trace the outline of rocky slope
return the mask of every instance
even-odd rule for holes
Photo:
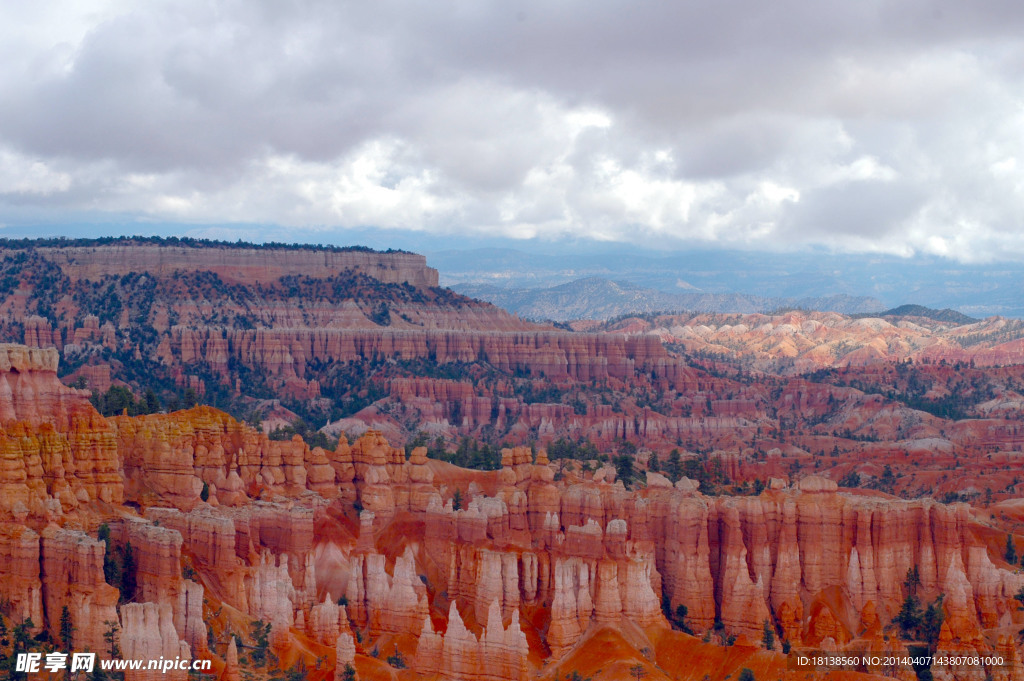
[[[711,314],[658,315],[626,318],[609,323],[581,322],[574,325],[577,330],[600,331],[616,334],[655,334],[664,342],[685,351],[742,361],[745,365],[772,372],[801,373],[824,367],[860,365],[910,360],[918,362],[969,362],[982,366],[1018,364],[1024,361],[1024,322],[996,317],[976,321],[955,313],[935,316],[943,311],[915,310],[915,306],[905,306],[889,312],[907,312],[874,317],[862,315],[848,316],[830,312],[796,311],[774,314],[715,315]]]
[[[991,669],[933,669],[943,679],[1022,678],[1015,633],[1024,623],[1016,598],[1024,579],[1002,561],[990,519],[967,506],[844,493],[830,480],[800,472],[774,481],[758,496],[705,496],[696,481],[646,473],[646,484],[627,489],[611,467],[566,470],[524,447],[502,449],[498,471],[469,471],[427,458],[424,447],[407,453],[372,431],[331,451],[308,447],[300,438],[280,443],[208,406],[171,414],[101,418],[83,393],[59,384],[54,352],[5,345],[0,363],[3,448],[0,470],[0,560],[5,576],[0,591],[8,624],[26,620],[58,641],[65,606],[73,626],[71,648],[107,649],[104,634],[113,624],[124,655],[213,658],[223,678],[238,678],[242,669],[264,673],[264,659],[338,678],[351,663],[361,678],[521,680],[585,673],[596,679],[620,679],[637,663],[651,679],[726,678],[745,666],[772,677],[797,679],[804,672],[788,671],[781,649],[902,650],[912,633],[901,634],[894,620],[908,594],[938,606],[944,616],[932,643],[938,651],[1000,652],[1008,663]],[[123,571],[117,580],[105,572],[112,555]],[[917,583],[903,581],[916,565]]]
[[[324,258],[396,258],[393,270],[411,281],[432,276],[421,262],[405,254],[287,248],[232,248],[202,244],[117,244],[112,245],[9,247],[0,260],[0,336],[65,353],[59,371],[65,383],[101,392],[127,384],[139,401],[155,389],[143,412],[202,400],[272,429],[301,416],[331,436],[379,430],[395,445],[430,444],[435,456],[496,469],[501,445],[537,443],[559,452],[595,446],[610,456],[639,449],[638,462],[663,467],[675,448],[691,476],[726,489],[808,468],[830,479],[911,496],[927,491],[940,498],[1011,498],[1020,482],[1004,467],[1017,460],[1023,438],[1018,422],[1024,413],[1024,326],[998,317],[963,325],[924,317],[853,318],[831,313],[797,312],[775,315],[695,315],[636,318],[570,332],[528,323],[443,289],[383,282],[351,268],[328,274]],[[280,257],[280,268],[302,262],[318,277],[289,274],[270,280],[268,254]],[[89,262],[108,263],[104,248],[120,254],[129,273],[100,275]],[[197,256],[191,271],[171,270],[182,248]],[[125,400],[99,404],[106,414],[121,413]],[[237,269],[239,254],[254,256],[252,265]],[[988,455],[1009,462],[1002,467],[989,465]]]
[[[201,395],[215,392],[220,404],[235,404],[239,414],[253,398],[302,400],[324,398],[313,411],[327,415],[355,395],[322,395],[317,379],[325,363],[394,358],[404,351],[410,360],[435,351],[431,333],[439,329],[457,334],[455,340],[439,341],[464,348],[454,351],[472,357],[480,340],[461,340],[457,332],[533,332],[552,328],[527,324],[494,307],[467,299],[437,287],[437,271],[426,266],[423,256],[400,252],[282,247],[247,248],[206,242],[137,242],[119,239],[111,243],[71,242],[55,247],[46,242],[9,243],[0,250],[0,340],[55,348],[65,356],[65,370],[93,389],[106,390],[112,382],[127,382],[140,393],[152,387],[166,398],[191,386]]]

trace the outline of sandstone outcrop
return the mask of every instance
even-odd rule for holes
[[[557,482],[544,452],[510,449],[502,453],[502,469],[470,483],[464,509],[441,503],[443,482],[419,449],[409,459],[375,432],[324,456],[333,475],[350,470],[353,496],[372,505],[352,527],[353,537],[331,561],[347,574],[344,607],[319,588],[315,560],[319,523],[328,522],[328,505],[348,504],[342,496],[310,490],[301,474],[263,475],[267,468],[323,466],[301,442],[272,450],[258,435],[213,410],[200,409],[175,415],[112,419],[126,459],[146,467],[138,432],[174,433],[175,448],[193,453],[182,475],[199,479],[233,458],[237,477],[277,491],[273,501],[248,500],[238,506],[199,504],[145,508],[145,518],[128,517],[111,522],[113,542],[132,546],[137,565],[137,599],[166,610],[146,614],[161,632],[167,617],[174,636],[159,644],[206,655],[210,612],[204,601],[211,597],[271,626],[274,650],[287,650],[296,632],[354,662],[357,650],[348,620],[368,640],[399,636],[416,637],[416,661],[430,674],[473,674],[485,679],[519,679],[531,669],[527,630],[557,659],[566,657],[600,627],[667,629],[661,606],[687,606],[687,624],[698,634],[712,629],[717,620],[726,634],[757,641],[767,620],[793,645],[846,646],[891,621],[905,596],[901,584],[909,568],[919,567],[921,598],[930,602],[943,593],[946,618],[942,640],[947,649],[986,651],[985,632],[1013,621],[1022,577],[998,567],[977,537],[969,506],[845,495],[829,480],[812,476],[754,497],[703,496],[698,488],[654,483],[634,493],[604,474],[599,481]],[[56,614],[67,604],[76,630],[76,643],[102,649],[103,622],[116,618],[117,591],[103,580],[104,544],[78,531],[49,525],[39,535],[29,528],[5,530],[1,558],[14,578],[3,586],[15,612],[38,619],[55,635]],[[393,524],[422,528],[422,540],[408,535],[402,552],[385,554],[377,546]],[[439,629],[430,612],[442,592],[450,612],[447,625]],[[549,608],[540,620],[523,621],[523,611]],[[153,482],[128,488],[145,498]],[[182,578],[186,567],[199,575]]]
[[[756,366],[767,367],[776,362],[783,370],[800,373],[824,366],[858,366],[911,359],[936,362],[973,361],[979,365],[1019,363],[1020,357],[1014,344],[1021,331],[1020,323],[994,318],[963,324],[924,318],[876,318],[852,317],[833,312],[789,311],[777,314],[708,314],[660,315],[651,320],[629,318],[603,326],[610,332],[653,333],[665,341],[684,345],[690,351],[708,351],[745,359]]]
[[[529,651],[527,640],[520,627],[519,610],[514,611],[507,629],[503,626],[500,606],[495,600],[489,608],[485,627],[479,638],[467,629],[454,602],[449,607],[447,629],[443,635],[435,632],[430,618],[424,618],[416,653],[416,667],[419,672],[425,674],[439,674],[446,678],[459,678],[483,681],[525,681],[528,673],[527,658]]]
[[[13,513],[17,507],[44,518],[55,510],[71,510],[81,503],[97,500],[118,504],[123,501],[123,484],[115,442],[108,424],[89,404],[86,393],[65,387],[56,377],[58,357],[56,351],[3,344],[0,348],[0,499],[0,509]]]
[[[231,636],[226,653],[224,669],[219,681],[241,681],[238,653],[235,638]]]
[[[30,618],[40,629],[44,621],[43,614],[42,585],[40,577],[40,539],[38,534],[27,527],[13,523],[0,524],[0,574],[4,574],[4,579],[0,581],[0,596],[9,606],[9,614],[17,623]]]
[[[233,520],[221,513],[217,513],[213,509],[201,507],[187,514],[173,508],[159,507],[151,507],[145,510],[145,517],[155,524],[175,530],[181,535],[184,545],[193,557],[220,574],[228,573],[239,564],[236,555],[236,534]]]
[[[124,659],[149,660],[167,659],[172,660],[188,660],[192,658],[188,645],[179,639],[174,627],[170,605],[151,602],[125,604],[121,609],[121,625],[119,639],[120,648]],[[155,681],[161,678],[183,681],[187,678],[187,671],[179,669],[168,670],[165,674],[160,670],[126,670],[126,678],[135,681]]]
[[[106,583],[103,570],[105,544],[79,531],[62,529],[52,525],[43,530],[41,538],[40,575],[46,620],[51,637],[59,638],[61,613],[64,607],[68,608],[74,632],[74,646],[99,651],[106,648],[103,636],[106,627],[105,622],[117,622],[118,590]]]
[[[425,588],[416,574],[414,557],[408,550],[394,562],[393,575],[389,576],[385,570],[385,556],[375,553],[357,555],[354,559],[346,594],[352,618],[360,627],[367,625],[373,634],[415,632],[428,611]]]
[[[105,650],[104,623],[118,620],[118,590],[104,580],[105,543],[93,538],[101,522],[108,525],[115,557],[132,547],[135,590],[120,607],[122,650],[213,656],[225,653],[223,677],[238,678],[253,651],[233,644],[235,634],[252,646],[268,623],[270,651],[337,678],[346,662],[364,668],[374,650],[402,652],[418,675],[491,681],[529,678],[547,662],[568,663],[606,632],[615,632],[628,648],[660,656],[657,641],[681,634],[669,630],[679,606],[686,606],[686,624],[697,636],[736,637],[739,648],[761,640],[766,622],[788,645],[840,650],[900,643],[893,620],[904,600],[906,573],[916,567],[922,603],[941,601],[945,619],[936,645],[943,651],[1003,652],[1019,669],[1019,651],[1007,634],[1023,622],[1016,598],[1024,581],[1003,559],[1006,536],[999,529],[1016,507],[1007,503],[982,516],[968,504],[896,499],[881,492],[840,488],[831,474],[788,473],[790,461],[837,459],[784,443],[762,459],[735,451],[686,454],[686,472],[699,476],[715,469],[740,477],[748,465],[776,466],[786,478],[738,495],[709,475],[698,480],[647,470],[639,483],[611,465],[592,470],[566,459],[550,461],[544,448],[505,447],[490,471],[468,471],[428,458],[426,448],[401,449],[374,429],[329,451],[308,446],[299,438],[280,442],[207,406],[166,415],[100,417],[76,390],[54,386],[71,419],[4,421],[3,491],[8,495],[0,529],[0,591],[6,615],[17,622],[30,617],[54,639],[60,632],[60,613],[67,606],[77,647]],[[777,398],[797,411],[813,412],[829,393],[793,382]],[[87,461],[101,462],[118,482],[104,482]],[[941,460],[948,450],[937,444],[921,454]],[[945,678],[974,678],[952,668],[935,672]],[[655,453],[643,451],[633,465],[650,466]],[[1017,672],[986,669],[995,678],[1014,679]],[[30,384],[18,382],[18,401],[26,401]],[[1017,461],[1004,451],[993,467]]]
[[[367,250],[266,249],[201,247],[147,244],[127,241],[120,244],[89,246],[73,246],[35,249],[45,258],[57,264],[73,281],[78,279],[99,280],[107,276],[116,276],[143,271],[158,277],[169,276],[182,271],[215,271],[224,281],[270,283],[283,276],[296,275],[323,277],[345,270],[358,271],[385,283],[406,283],[419,287],[438,286],[438,271],[426,266],[426,260],[422,255],[400,252],[379,253]]]
[[[334,677],[335,681],[344,681],[344,673],[347,665],[352,665],[355,660],[356,650],[355,641],[351,632],[343,632],[338,637],[335,645],[336,667]]]

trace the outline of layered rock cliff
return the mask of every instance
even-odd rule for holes
[[[17,516],[30,512],[41,516],[75,508],[96,500],[117,504],[123,501],[123,479],[113,433],[107,421],[99,416],[88,400],[88,392],[66,388],[56,376],[58,357],[56,351],[0,344],[0,508]]]
[[[1007,568],[990,539],[992,528],[967,505],[847,494],[822,476],[777,481],[756,496],[705,496],[695,481],[684,478],[674,485],[656,473],[630,491],[609,466],[590,473],[569,470],[526,447],[504,449],[498,471],[470,471],[428,458],[423,447],[406,454],[374,430],[331,451],[310,449],[301,439],[279,442],[209,406],[171,414],[102,419],[79,392],[58,386],[51,365],[22,365],[7,405],[14,411],[39,393],[73,416],[4,422],[4,438],[65,440],[64,474],[29,447],[7,458],[19,466],[4,484],[22,503],[4,509],[0,548],[6,616],[17,622],[28,618],[57,639],[66,607],[77,645],[106,651],[109,624],[118,623],[123,654],[216,657],[226,676],[238,675],[241,661],[235,635],[250,649],[266,644],[277,660],[341,674],[345,662],[372,676],[384,665],[420,678],[528,679],[547,665],[565,672],[610,632],[622,642],[616,653],[665,667],[676,663],[669,620],[713,641],[755,646],[768,626],[788,645],[842,650],[904,637],[894,620],[907,596],[906,575],[916,572],[915,597],[940,608],[944,619],[935,645],[946,651],[1002,652],[1019,660],[1017,645],[1005,635],[1024,624],[1017,599],[1024,577]],[[117,483],[78,480],[78,459],[102,461]],[[83,492],[70,506],[59,501],[58,479]],[[111,555],[132,578],[107,583]],[[1019,665],[981,671],[1019,679]],[[947,678],[968,679],[979,671],[943,670]],[[80,432],[84,423],[95,423],[95,432]]]
[[[171,276],[176,272],[211,271],[230,283],[271,283],[283,277],[297,275],[321,278],[347,270],[356,271],[383,282],[397,284],[405,283],[418,287],[437,287],[438,271],[426,266],[426,259],[421,255],[403,252],[376,252],[369,249],[323,249],[311,248],[291,249],[267,247],[255,248],[206,244],[199,242],[187,245],[155,244],[126,240],[120,243],[81,246],[72,244],[59,247],[42,247],[33,249],[46,260],[55,264],[73,281],[83,280],[98,281],[111,276],[119,277],[130,273],[147,272],[157,277]]]

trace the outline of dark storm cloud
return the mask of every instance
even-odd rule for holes
[[[588,234],[607,239],[690,239],[763,245],[824,243],[841,248],[944,252],[967,258],[1024,252],[1013,218],[1024,208],[1024,123],[1021,119],[1024,13],[1015,2],[779,2],[513,2],[507,3],[167,2],[0,8],[0,56],[8,66],[0,75],[0,205],[35,204],[41,210],[108,211],[173,220],[346,227],[372,225],[452,232],[496,231],[516,236]],[[962,248],[965,232],[985,247]]]

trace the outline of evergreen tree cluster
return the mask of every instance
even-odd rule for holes
[[[678,448],[674,448],[669,454],[665,463],[661,468],[664,475],[674,483],[684,477],[700,482],[700,490],[706,494],[715,494],[722,486],[729,485],[731,481],[718,457],[710,457],[705,453],[695,457],[683,459]],[[757,490],[757,494],[764,488],[761,482],[762,487]]]
[[[105,547],[103,567],[105,581],[119,589],[121,603],[130,602],[135,598],[137,587],[137,564],[131,543],[127,542],[122,546],[115,547],[110,535],[110,529],[108,523],[102,523],[98,529],[97,538],[105,543]]]
[[[94,391],[90,399],[94,407],[104,416],[112,416],[126,413],[130,416],[135,416],[156,413],[162,409],[160,401],[153,388],[147,388],[141,398],[137,400],[129,388],[118,385],[112,385],[104,394]]]
[[[687,620],[688,614],[688,609],[686,605],[680,604],[673,610],[671,606],[670,598],[666,595],[662,595],[662,611],[672,627],[688,634],[694,634]]]
[[[347,246],[274,242],[257,243],[240,240],[234,242],[230,241],[171,236],[171,237],[137,235],[88,238],[71,238],[61,237],[39,238],[8,238],[0,239],[0,249],[21,250],[29,250],[40,248],[96,247],[115,245],[153,245],[171,247],[185,247],[199,249],[301,250],[320,252],[410,253],[399,249],[389,249],[382,251],[359,245]]]
[[[338,441],[329,437],[324,433],[311,427],[303,419],[298,419],[289,426],[278,428],[270,432],[268,436],[270,440],[283,441],[291,440],[295,435],[299,435],[310,448],[320,447],[324,449],[333,451],[337,445]]]
[[[941,594],[923,609],[918,594],[920,583],[919,567],[915,566],[907,571],[904,583],[905,598],[900,610],[894,619],[904,637],[926,642],[930,650],[934,651],[944,619],[943,598]]]
[[[576,441],[570,439],[565,437],[562,437],[550,442],[547,447],[548,456],[551,461],[564,459],[580,461],[584,461],[597,459],[600,455],[596,446],[588,438],[582,438]]]
[[[459,441],[458,445],[454,451],[449,452],[442,437],[435,438],[434,444],[428,447],[427,456],[434,459],[442,460],[460,467],[478,470],[499,470],[501,466],[501,455],[499,447],[486,443],[482,443],[475,438],[464,436]],[[425,446],[421,439],[417,439],[410,443],[413,446]]]

